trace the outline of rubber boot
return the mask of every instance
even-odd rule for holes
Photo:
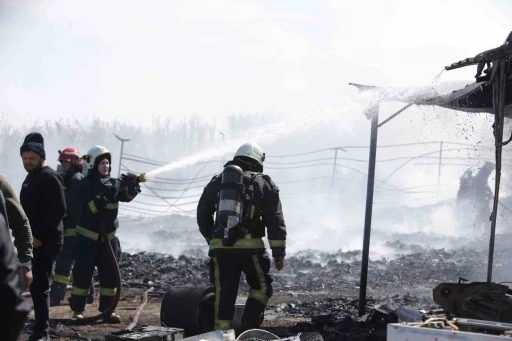
[[[108,323],[116,324],[121,322],[121,317],[113,312],[108,316],[103,318],[103,322]]]
[[[73,312],[73,314],[72,318],[75,319],[80,320],[84,318],[83,312]]]

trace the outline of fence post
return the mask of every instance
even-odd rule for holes
[[[121,141],[121,149],[119,157],[119,162],[118,177],[120,177],[122,164],[122,160],[124,147],[124,142],[127,142],[131,140],[129,139],[124,139],[115,134],[114,135],[117,139]]]
[[[437,191],[439,195],[440,187],[441,172],[442,164],[442,158],[443,146],[443,142],[440,142],[439,158],[438,171],[438,176]]]
[[[338,148],[334,148],[335,153],[334,158],[333,171],[332,176],[331,189],[331,191],[334,184],[336,172],[337,162]]]

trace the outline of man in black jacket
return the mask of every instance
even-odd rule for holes
[[[16,341],[23,327],[27,316],[31,309],[29,303],[21,297],[22,291],[22,283],[19,269],[10,236],[8,232],[8,222],[6,212],[5,200],[1,191],[0,194],[0,314],[2,317],[0,320],[1,339],[8,341]]]
[[[286,228],[279,195],[279,190],[269,176],[262,173],[265,155],[260,147],[253,143],[246,143],[238,149],[233,160],[225,164],[226,170],[237,169],[243,174],[243,184],[245,188],[241,201],[219,199],[219,193],[224,189],[234,189],[232,184],[222,185],[223,175],[215,176],[205,188],[197,207],[197,220],[200,232],[209,244],[209,255],[212,259],[210,273],[211,281],[215,286],[215,329],[227,330],[232,328],[235,305],[241,273],[245,273],[250,289],[242,320],[241,331],[253,328],[257,328],[262,320],[264,311],[273,291],[271,284],[273,280],[269,273],[271,264],[262,239],[267,231],[269,243],[277,270],[281,270],[284,265],[286,242]],[[243,212],[239,212],[242,218],[241,222],[234,226],[229,220],[235,216],[229,216],[226,226],[222,226],[218,214],[216,221],[213,217],[216,210],[220,212],[234,211],[243,206]],[[233,235],[231,242],[223,243],[226,235]]]
[[[35,322],[32,335],[29,340],[47,340],[49,327],[49,292],[53,266],[63,244],[63,224],[62,220],[66,211],[66,205],[64,197],[63,180],[61,176],[47,165],[45,160],[44,141],[41,134],[35,132],[27,135],[20,149],[24,167],[28,174],[22,186],[20,197],[21,204],[28,217],[32,230],[34,251],[32,271],[33,279],[30,289],[34,306]]]

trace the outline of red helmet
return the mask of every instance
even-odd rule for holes
[[[83,161],[81,158],[80,152],[76,149],[72,147],[68,147],[61,151],[59,149],[59,156],[58,161],[62,161],[66,160],[70,162],[75,165],[79,165],[83,163]]]

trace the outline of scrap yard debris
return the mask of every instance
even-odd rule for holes
[[[470,280],[482,278],[486,275],[479,265],[486,256],[486,251],[477,251],[472,247],[452,249],[435,249],[402,242],[393,242],[386,245],[397,255],[392,258],[371,260],[369,274],[369,298],[367,302],[367,314],[358,317],[358,291],[360,266],[359,251],[333,252],[300,251],[287,258],[287,266],[280,272],[273,270],[272,274],[275,278],[275,292],[267,309],[262,327],[282,337],[291,336],[306,332],[319,332],[325,340],[384,340],[387,322],[425,320],[430,317],[447,317],[446,313],[432,301],[432,291],[438,283],[449,282],[455,283],[462,277]],[[209,258],[197,250],[183,252],[179,257],[163,254],[142,252],[134,254],[122,253],[119,264],[123,280],[123,296],[120,301],[119,311],[122,317],[122,325],[95,324],[88,326],[77,326],[63,322],[58,319],[69,319],[69,306],[52,307],[52,333],[56,340],[82,339],[103,340],[105,336],[127,327],[141,302],[142,294],[150,288],[154,288],[133,332],[139,332],[144,325],[160,325],[159,314],[162,297],[170,289],[179,285],[208,286],[208,268]],[[508,252],[510,245],[504,242],[496,251],[496,275],[505,274],[510,265]],[[249,289],[242,278],[241,296],[247,295]],[[26,327],[27,332],[33,321],[31,317]],[[500,236],[501,240],[512,240],[506,236]],[[95,311],[92,305],[88,310]]]

